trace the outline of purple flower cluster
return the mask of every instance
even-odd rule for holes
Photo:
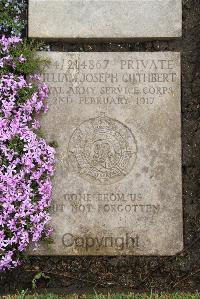
[[[22,74],[16,74],[11,50],[22,42],[18,37],[7,38],[3,37],[0,40],[0,72],[1,76],[0,85],[0,272],[15,267],[20,264],[20,260],[23,252],[27,249],[30,243],[36,243],[42,238],[48,237],[52,230],[48,226],[50,219],[48,210],[50,209],[52,185],[50,179],[54,171],[54,150],[51,146],[47,145],[44,139],[40,138],[36,135],[35,130],[39,128],[40,124],[36,118],[39,113],[48,111],[45,103],[48,93],[48,89],[46,85],[42,83],[38,75],[31,76],[27,78]],[[18,58],[21,64],[26,63],[26,58],[21,53]],[[4,68],[9,69],[9,73],[1,72]]]

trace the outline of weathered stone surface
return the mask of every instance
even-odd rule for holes
[[[181,250],[183,245],[181,171],[181,116],[180,93],[180,54],[171,52],[159,53],[75,53],[43,52],[40,55],[51,59],[52,63],[43,75],[44,81],[49,84],[50,94],[48,102],[50,110],[42,120],[42,129],[46,139],[50,142],[56,141],[58,145],[57,150],[56,172],[53,182],[52,224],[55,230],[53,236],[54,244],[41,246],[38,254],[66,255],[172,255]]]
[[[105,39],[118,38],[149,38],[180,37],[182,30],[182,0],[92,0],[29,0],[29,36],[37,38],[64,38],[68,39],[79,38],[91,38],[96,39],[101,38]]]

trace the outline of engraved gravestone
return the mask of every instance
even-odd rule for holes
[[[104,185],[109,185],[118,181],[125,177],[131,170],[136,159],[137,149],[136,141],[130,129],[128,128],[122,123],[112,118],[106,117],[104,113],[101,113],[98,117],[89,119],[80,124],[80,125],[74,132],[71,137],[69,144],[69,158],[73,166],[81,176],[88,181]]]
[[[38,55],[51,59],[51,63],[42,74],[43,79],[49,86],[50,95],[48,101],[49,111],[42,121],[42,130],[46,139],[50,142],[57,142],[56,171],[53,183],[52,224],[54,228],[53,238],[54,243],[50,245],[42,244],[37,254],[66,255],[172,255],[180,251],[183,244],[181,177],[181,116],[180,93],[180,54],[170,52],[156,53],[77,53],[42,52]]]
[[[161,38],[180,37],[182,33],[182,0],[91,0],[29,0],[29,37],[40,38],[66,39],[81,38],[104,39],[123,38]]]

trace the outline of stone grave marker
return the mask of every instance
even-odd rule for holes
[[[62,39],[86,38],[99,39],[108,39],[143,38],[167,38],[180,37],[182,33],[182,0],[91,0],[29,0],[29,37],[39,38]]]
[[[47,142],[57,142],[56,171],[53,183],[52,224],[54,231],[53,235],[54,243],[50,245],[43,244],[34,254],[49,255],[173,255],[182,250],[183,242],[181,168],[181,107],[180,74],[180,53],[167,52],[163,53],[125,53],[105,53],[101,52],[85,53],[42,52],[38,54],[51,60],[51,64],[42,75],[43,79],[49,86],[50,93],[48,101],[49,111],[42,119],[42,130]]]

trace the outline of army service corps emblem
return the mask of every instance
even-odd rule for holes
[[[74,131],[70,139],[69,144],[68,151],[70,164],[74,170],[78,173],[78,175],[90,182],[101,184],[111,184],[121,180],[131,171],[136,160],[137,154],[137,144],[134,135],[128,127],[119,121],[108,117],[102,114],[98,117],[89,119],[81,123],[79,127]]]

